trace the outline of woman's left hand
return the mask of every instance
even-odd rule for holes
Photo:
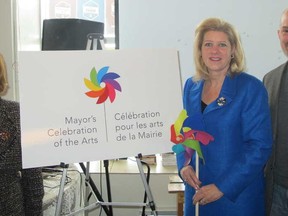
[[[203,186],[199,189],[199,191],[198,189],[193,197],[193,202],[194,206],[198,201],[200,205],[204,205],[215,201],[221,198],[224,194],[219,190],[215,184],[211,184]]]

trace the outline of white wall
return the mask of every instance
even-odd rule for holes
[[[13,12],[13,8],[12,6],[14,1],[13,0],[9,1],[5,0],[0,0],[0,7],[1,11],[0,12],[1,16],[0,23],[1,28],[0,35],[0,51],[3,55],[5,59],[7,66],[8,77],[9,87],[10,85],[7,95],[3,98],[14,100],[16,100],[16,91],[14,83],[16,78],[14,68],[15,59],[13,42],[14,38],[13,33],[13,21],[12,16]]]
[[[125,48],[178,48],[180,55],[181,72],[183,81],[194,73],[193,50],[194,31],[199,22],[208,17],[221,17],[233,24],[240,33],[246,55],[248,72],[262,79],[263,75],[273,68],[282,63],[287,59],[283,54],[278,41],[277,32],[280,21],[280,16],[285,7],[288,7],[287,0],[277,0],[277,4],[274,0],[206,0],[141,0],[134,1],[128,0],[119,0],[119,25],[120,49]]]

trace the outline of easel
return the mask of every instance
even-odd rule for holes
[[[94,192],[94,196],[96,197],[98,201],[70,214],[67,215],[70,216],[76,215],[84,211],[92,210],[100,205],[104,210],[107,216],[110,216],[111,214],[107,207],[108,206],[112,207],[113,206],[120,206],[143,207],[143,210],[145,210],[145,207],[149,206],[154,216],[158,216],[156,209],[156,208],[151,191],[144,173],[142,164],[141,159],[142,157],[140,153],[136,159],[137,165],[140,172],[141,179],[145,189],[145,193],[144,202],[142,203],[115,202],[104,202],[93,181],[90,176],[89,171],[89,165],[90,163],[88,161],[86,168],[85,167],[83,163],[79,163],[85,175],[86,195],[87,198],[88,190],[89,189]],[[58,200],[56,209],[55,216],[60,216],[61,212],[61,208],[63,195],[64,191],[67,170],[69,166],[65,163],[61,163],[61,167],[63,168],[63,172],[59,191]],[[149,202],[147,205],[146,200],[146,195],[148,198]]]
[[[141,161],[142,155],[138,154],[136,161],[145,190],[144,202],[142,203],[113,202],[111,202],[110,183],[108,169],[109,164],[108,160],[105,160],[104,163],[106,175],[107,186],[108,198],[108,202],[104,202],[93,181],[90,176],[90,172],[89,170],[90,166],[90,162],[86,162],[86,168],[83,163],[79,163],[85,175],[85,179],[86,191],[85,201],[89,193],[89,189],[94,192],[94,195],[97,201],[92,204],[87,206],[86,203],[84,208],[74,212],[68,215],[69,216],[76,215],[81,212],[85,211],[85,215],[88,210],[92,210],[100,205],[104,210],[107,216],[113,216],[112,206],[124,206],[143,207],[144,211],[146,205],[147,207],[146,200],[146,195],[149,201],[148,203],[154,216],[158,216],[156,208],[153,197],[145,175]],[[103,34],[96,33],[92,33],[87,36],[88,38],[87,43],[86,50],[97,50],[99,44],[103,50],[104,46],[104,39]],[[58,200],[56,209],[55,216],[60,216],[61,211],[62,199],[64,190],[67,171],[68,165],[64,163],[60,163],[61,167],[63,168],[63,172],[59,191]],[[109,206],[109,211],[107,207],[107,206]]]
[[[67,216],[73,216],[78,214],[84,211],[92,210],[100,205],[102,207],[110,206],[114,206],[141,207],[146,208],[144,207],[149,206],[154,216],[157,216],[156,206],[155,205],[151,191],[146,178],[145,179],[145,174],[143,170],[143,167],[141,161],[142,156],[140,153],[136,159],[137,165],[140,172],[141,179],[145,189],[145,196],[144,201],[143,203],[115,202],[111,202],[97,201],[94,203],[70,214]],[[149,201],[148,205],[145,201],[146,201],[146,195],[147,195]],[[89,173],[87,170],[86,174]]]
[[[89,192],[92,191],[94,196],[101,202],[105,202],[104,201],[102,197],[90,176],[90,171],[89,173],[90,166],[90,162],[86,162],[86,168],[83,163],[79,163],[80,166],[82,170],[85,175],[85,183],[86,187],[85,198],[85,207],[86,205],[86,200],[87,202]],[[103,34],[97,33],[92,33],[87,35],[87,43],[86,50],[96,50],[98,49],[98,45],[100,45],[100,49],[104,49],[104,39]],[[62,162],[60,165],[63,169],[63,172],[61,180],[56,209],[55,214],[55,216],[60,216],[61,212],[61,208],[64,190],[66,177],[67,173],[68,165]],[[107,189],[108,197],[108,201],[111,202],[111,198],[110,181],[108,168],[109,166],[109,162],[108,160],[104,160],[104,164],[106,176]],[[102,206],[107,216],[113,216],[113,214],[112,205],[108,205],[109,209],[108,210],[107,205]],[[87,215],[86,212],[85,215]]]

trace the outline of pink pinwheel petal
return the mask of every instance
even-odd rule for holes
[[[187,139],[195,139],[194,132],[194,130],[190,130],[186,132],[184,132],[184,137],[185,141]]]
[[[185,148],[185,155],[184,153],[185,161],[185,165],[188,165],[190,163],[193,153],[194,155],[194,150],[186,146],[184,146]]]
[[[110,83],[106,83],[106,87],[108,91],[108,95],[111,102],[111,104],[114,100],[116,96],[116,93],[114,88]]]
[[[201,143],[205,145],[209,144],[209,142],[214,140],[214,138],[209,134],[205,132],[201,131],[197,131],[196,136],[196,140],[200,141]]]

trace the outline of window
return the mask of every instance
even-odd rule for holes
[[[115,4],[114,0],[34,0],[28,2],[24,0],[17,0],[17,21],[18,25],[16,30],[18,34],[18,50],[23,51],[41,50],[42,32],[43,19],[68,18],[75,18],[93,21],[104,22],[104,35],[106,48],[111,49],[115,49]]]

